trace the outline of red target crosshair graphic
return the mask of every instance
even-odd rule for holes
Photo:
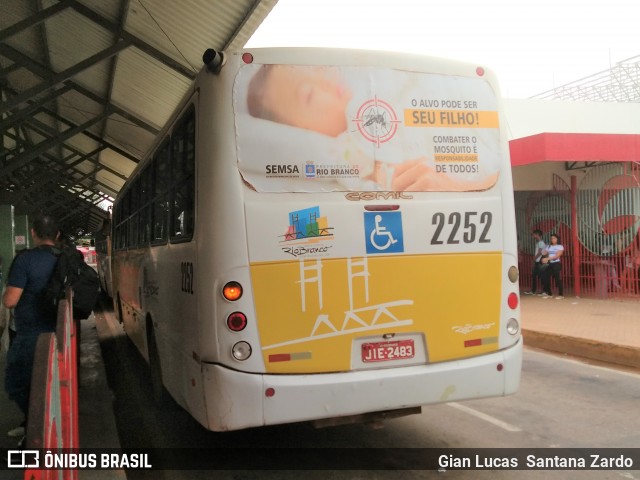
[[[352,121],[357,125],[359,131],[365,139],[379,146],[383,143],[387,142],[393,138],[397,131],[400,121],[392,107],[386,102],[375,97],[363,103],[358,110],[356,116]]]

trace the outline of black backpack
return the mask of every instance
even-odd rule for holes
[[[99,295],[100,287],[98,276],[95,270],[85,263],[83,254],[73,247],[61,249],[49,246],[43,246],[58,258],[55,268],[45,288],[39,295],[39,306],[42,314],[50,318],[57,318],[58,302],[65,298],[65,290],[68,285],[73,289],[73,318],[77,320],[88,318],[96,304]]]

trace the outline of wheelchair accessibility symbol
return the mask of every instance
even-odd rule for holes
[[[364,224],[365,228],[365,234],[366,250],[367,254],[386,253],[404,252],[401,212],[365,212]]]

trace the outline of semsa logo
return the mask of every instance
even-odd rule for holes
[[[266,176],[299,176],[299,169],[298,165],[292,165],[288,164],[282,165],[278,165],[272,164],[274,165],[266,165]]]

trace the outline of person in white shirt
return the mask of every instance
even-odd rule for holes
[[[536,295],[537,293],[538,278],[543,285],[543,273],[541,267],[542,263],[541,262],[546,246],[542,238],[542,231],[538,229],[533,231],[533,237],[535,242],[534,261],[532,271],[532,285],[530,291],[525,292],[525,294],[532,295]]]
[[[564,248],[557,234],[553,233],[550,236],[550,244],[547,248],[548,257],[544,258],[540,261],[544,264],[548,263],[549,265],[543,277],[543,282],[545,297],[553,296],[551,290],[551,278],[553,278],[558,289],[558,296],[554,297],[558,300],[564,299],[563,292],[563,285],[561,277],[561,271],[562,265],[561,258],[564,252]]]

